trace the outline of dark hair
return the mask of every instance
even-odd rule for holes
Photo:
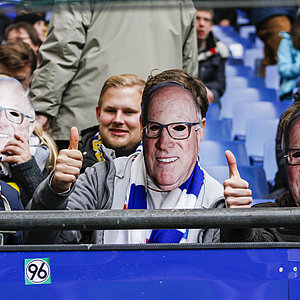
[[[288,153],[287,152],[289,145],[289,133],[294,123],[300,116],[300,102],[294,102],[292,106],[291,106],[282,114],[281,119],[280,125],[281,143],[282,149],[284,153]]]
[[[27,32],[31,40],[34,45],[39,47],[41,44],[42,43],[38,36],[37,32],[31,24],[27,22],[19,22],[9,25],[5,30],[5,40],[7,40],[8,35],[11,30],[15,30],[20,31],[21,28],[25,29]]]
[[[8,41],[0,46],[0,63],[6,66],[9,70],[15,71],[24,67],[28,65],[31,67],[31,75],[36,68],[37,64],[36,66],[37,61],[36,56],[33,51],[28,44],[21,41]]]
[[[43,16],[40,15],[36,13],[23,13],[19,15],[14,18],[13,23],[23,22],[27,22],[33,25],[37,22],[40,21],[45,21]]]
[[[195,3],[195,9],[201,11],[206,11],[211,13],[211,21],[213,22],[215,18],[215,14],[213,9],[212,8],[207,6],[202,3]]]
[[[293,46],[295,49],[300,50],[300,14],[298,9],[295,20],[294,20],[291,32],[291,35]]]
[[[206,117],[206,113],[208,108],[208,102],[206,89],[202,81],[194,77],[193,77],[179,69],[173,69],[164,71],[154,76],[150,75],[147,81],[143,92],[142,101],[142,105],[141,118],[143,126],[147,125],[146,124],[148,112],[148,107],[151,100],[151,96],[156,87],[164,83],[176,83],[180,85],[191,93],[195,101],[197,107],[200,111],[202,117]]]

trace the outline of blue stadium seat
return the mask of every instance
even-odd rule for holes
[[[278,90],[279,88],[280,80],[280,76],[278,72],[278,68],[277,65],[267,65],[265,71],[265,86],[268,88],[272,88]]]
[[[252,166],[238,166],[239,171],[241,178],[242,178],[249,182],[249,186],[252,191],[252,196],[254,199],[258,198],[262,198],[266,196],[269,192],[268,184],[267,184],[265,172],[264,172],[263,168]],[[224,180],[229,179],[229,173],[228,166],[207,166],[203,168],[213,177],[223,185]]]
[[[240,140],[245,140],[246,132],[246,122],[249,120],[259,118],[270,118],[272,119],[279,118],[282,113],[282,110],[284,106],[282,103],[276,102],[237,102],[233,107],[232,131],[232,138]]]
[[[267,180],[272,186],[274,185],[275,177],[277,170],[278,172],[278,167],[276,159],[276,146],[275,139],[270,139],[265,142],[264,147],[264,154],[263,167],[265,171]]]
[[[279,119],[267,119],[251,119],[247,121],[246,126],[246,139],[245,143],[247,152],[250,159],[250,163],[254,164],[258,163],[263,164],[264,154],[264,145],[267,140],[271,139],[275,140]]]
[[[256,60],[258,59],[262,59],[264,57],[263,50],[264,49],[258,48],[253,48],[251,49],[245,49],[244,58],[244,65],[247,66],[251,67],[252,71],[253,69],[253,74],[255,69],[256,64]]]
[[[256,27],[253,25],[244,25],[239,28],[239,34],[241,38],[249,39],[250,32],[251,33],[256,33]]]
[[[237,102],[254,101],[252,102],[263,101],[277,101],[277,95],[275,90],[273,89],[262,88],[258,89],[249,87],[243,88],[238,87],[231,90],[227,89],[221,99],[222,109],[221,107],[220,118],[232,118],[233,114],[233,107]]]
[[[210,104],[209,105],[208,110],[206,114],[206,119],[213,120],[218,120],[220,117],[220,109],[218,104],[216,103],[212,103]]]
[[[246,77],[242,76],[227,76],[226,79],[226,89],[230,90],[236,88],[236,87],[243,88],[249,87],[258,88],[263,88],[265,87],[265,83],[263,78],[259,77],[250,76]]]
[[[231,122],[228,121],[230,120],[217,120],[207,119],[206,122],[203,139],[206,140],[226,141],[230,141],[231,139]]]
[[[240,65],[234,65],[226,64],[225,69],[225,75],[228,76],[250,76],[251,74],[251,68],[246,66]]]
[[[238,165],[243,166],[250,166],[244,142],[234,141],[217,141],[205,140],[201,142],[199,154],[198,154],[201,165],[206,166],[227,165],[227,161],[225,155],[225,150],[231,150],[235,156],[237,161]]]

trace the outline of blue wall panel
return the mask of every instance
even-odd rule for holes
[[[229,299],[288,299],[288,275],[287,249],[225,249],[198,250],[142,250],[94,251],[38,252],[0,252],[0,299],[126,299]],[[51,284],[31,285],[25,285],[24,272],[24,260],[32,258],[50,258]],[[299,280],[297,282],[299,291]]]

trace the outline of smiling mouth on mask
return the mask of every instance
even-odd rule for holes
[[[168,163],[176,161],[178,158],[178,157],[173,158],[175,157],[171,158],[157,158],[156,157],[157,161],[164,163]]]

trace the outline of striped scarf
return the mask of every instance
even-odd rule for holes
[[[160,208],[165,209],[192,209],[194,208],[202,186],[204,177],[204,174],[199,165],[198,160],[193,171],[187,181],[177,188],[169,192],[161,192],[166,195]],[[124,209],[145,209],[149,208],[149,193],[147,196],[147,178],[143,152],[135,157],[131,167],[131,171],[130,184],[127,191],[125,200]],[[188,229],[165,229],[161,230],[126,230],[125,233],[129,235],[124,239],[129,243],[173,243],[186,242],[188,235]]]

